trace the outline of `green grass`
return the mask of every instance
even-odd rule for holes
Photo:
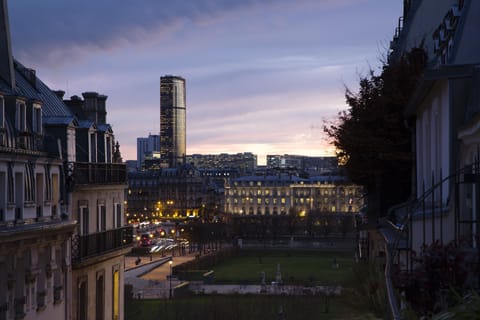
[[[279,263],[283,282],[285,284],[318,285],[335,285],[350,286],[352,281],[353,254],[342,252],[295,251],[276,251],[250,250],[248,251],[242,251],[240,255],[217,265],[213,269],[215,272],[215,283],[224,283],[259,284],[261,280],[261,273],[265,271],[266,282],[267,284],[275,280],[277,265]],[[340,268],[332,268],[332,264],[335,258]]]
[[[145,320],[161,319],[166,320],[173,319],[194,320],[192,319],[219,320],[270,319],[274,320],[281,319],[278,314],[281,309],[284,315],[283,319],[321,320],[326,319],[375,319],[367,310],[352,303],[353,298],[347,294],[340,297],[334,297],[327,301],[323,296],[255,296],[251,295],[241,296],[236,295],[226,296],[198,296],[189,298],[172,300],[136,300],[127,304],[125,316],[126,320],[140,319]]]
[[[291,296],[243,295],[201,295],[169,300],[134,300],[126,303],[125,314],[125,320],[142,319],[146,320],[155,319],[211,320],[292,319],[312,320],[335,319],[354,319],[359,320],[376,319],[372,314],[373,307],[364,298],[365,293],[347,289],[342,291],[341,295],[328,298],[323,295]],[[280,250],[242,250],[238,256],[230,258],[214,267],[216,283],[260,284],[262,270],[266,273],[266,282],[274,281],[278,262],[281,269],[282,277],[285,284],[304,284],[309,285],[328,284],[336,284],[351,288],[355,287],[355,277],[353,269],[357,270],[358,277],[365,277],[368,270],[364,268],[366,272],[359,272],[358,266],[354,268],[353,255],[349,253],[339,252],[302,251]],[[339,265],[337,269],[331,268],[334,257]],[[279,316],[279,310],[283,310],[283,317]]]

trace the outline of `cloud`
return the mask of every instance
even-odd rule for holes
[[[80,1],[58,0],[9,0],[9,7],[14,56],[28,66],[37,69],[37,74],[54,89],[64,89],[68,96],[86,91],[95,91],[108,95],[108,121],[112,124],[126,160],[135,158],[136,137],[146,136],[159,129],[159,77],[164,74],[176,74],[187,78],[187,153],[199,150],[203,153],[218,151],[290,153],[303,151],[307,154],[321,152],[324,138],[321,129],[323,119],[345,107],[343,92],[345,83],[349,87],[358,70],[376,53],[385,33],[392,35],[397,18],[391,19],[392,12],[400,13],[391,1],[365,0],[124,0],[92,0]],[[395,6],[401,6],[400,1],[395,1]]]
[[[81,59],[90,54],[102,51],[110,51],[124,46],[155,42],[162,38],[173,37],[182,32],[183,28],[194,28],[200,26],[207,26],[226,17],[235,18],[235,13],[244,13],[248,11],[259,13],[267,13],[273,10],[287,10],[296,11],[295,7],[313,6],[325,9],[333,6],[337,7],[360,2],[359,0],[345,0],[341,1],[327,0],[318,1],[312,0],[296,0],[294,4],[287,0],[244,0],[240,1],[224,0],[184,0],[180,1],[162,0],[105,0],[83,1],[47,0],[9,0],[11,30],[14,41],[14,54],[23,61],[42,62],[49,66]],[[280,19],[275,19],[276,23],[282,23]]]
[[[258,1],[252,0],[233,1],[229,0],[193,0],[189,1],[149,0],[138,0],[132,1],[122,0],[71,1],[59,0],[17,0],[9,2],[10,20],[17,56],[38,61],[43,59],[53,63],[74,58],[96,51],[111,50],[124,45],[153,41],[164,36],[175,32],[183,25],[189,23],[204,25],[213,20],[219,19],[225,14],[258,6]],[[272,0],[264,0],[262,6],[276,1]]]

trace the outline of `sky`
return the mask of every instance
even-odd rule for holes
[[[336,119],[338,112],[348,108],[345,102],[345,88],[356,89],[360,77],[366,75],[370,69],[378,71],[386,54],[402,11],[403,0],[115,0],[8,0],[13,55],[23,64],[36,70],[38,76],[53,90],[65,90],[67,98],[90,90],[107,95],[107,120],[112,126],[124,160],[136,160],[136,138],[160,133],[160,111],[159,82],[162,75],[177,75],[186,79],[187,105],[187,154],[209,154],[251,152],[258,155],[259,164],[264,164],[266,154],[294,154],[312,156],[334,155],[334,150],[323,130],[325,123]]]

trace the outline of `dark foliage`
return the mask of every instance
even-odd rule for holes
[[[453,293],[462,293],[466,288],[467,279],[472,265],[472,257],[455,245],[454,242],[444,245],[437,241],[426,247],[425,247],[420,255],[414,259],[415,267],[411,273],[398,273],[394,279],[395,285],[401,290],[405,292],[405,297],[413,309],[420,315],[429,315],[443,310],[453,303],[454,298]]]
[[[377,212],[385,212],[387,207],[404,200],[410,195],[411,175],[411,167],[414,158],[411,147],[411,136],[409,130],[405,124],[404,112],[407,104],[415,89],[418,78],[423,70],[426,59],[423,49],[414,49],[395,63],[384,65],[381,75],[375,75],[372,70],[367,76],[360,79],[358,92],[356,94],[347,88],[345,96],[349,109],[339,113],[336,123],[327,125],[323,128],[332,141],[338,151],[337,156],[345,168],[348,176],[353,182],[365,186],[369,196],[369,206]]]

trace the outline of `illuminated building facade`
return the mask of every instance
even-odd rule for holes
[[[363,205],[362,194],[362,188],[349,182],[342,176],[321,176],[305,179],[292,175],[277,175],[275,176],[247,176],[232,180],[225,190],[225,213],[235,215],[287,215],[293,208],[297,213],[307,214],[312,211],[327,213],[357,213]]]
[[[128,176],[127,209],[127,220],[131,223],[146,221],[160,220],[164,218],[182,218],[198,216],[206,198],[206,189],[204,180],[200,175],[198,171],[189,166],[182,166],[175,168],[164,168],[157,170],[130,172]]]

